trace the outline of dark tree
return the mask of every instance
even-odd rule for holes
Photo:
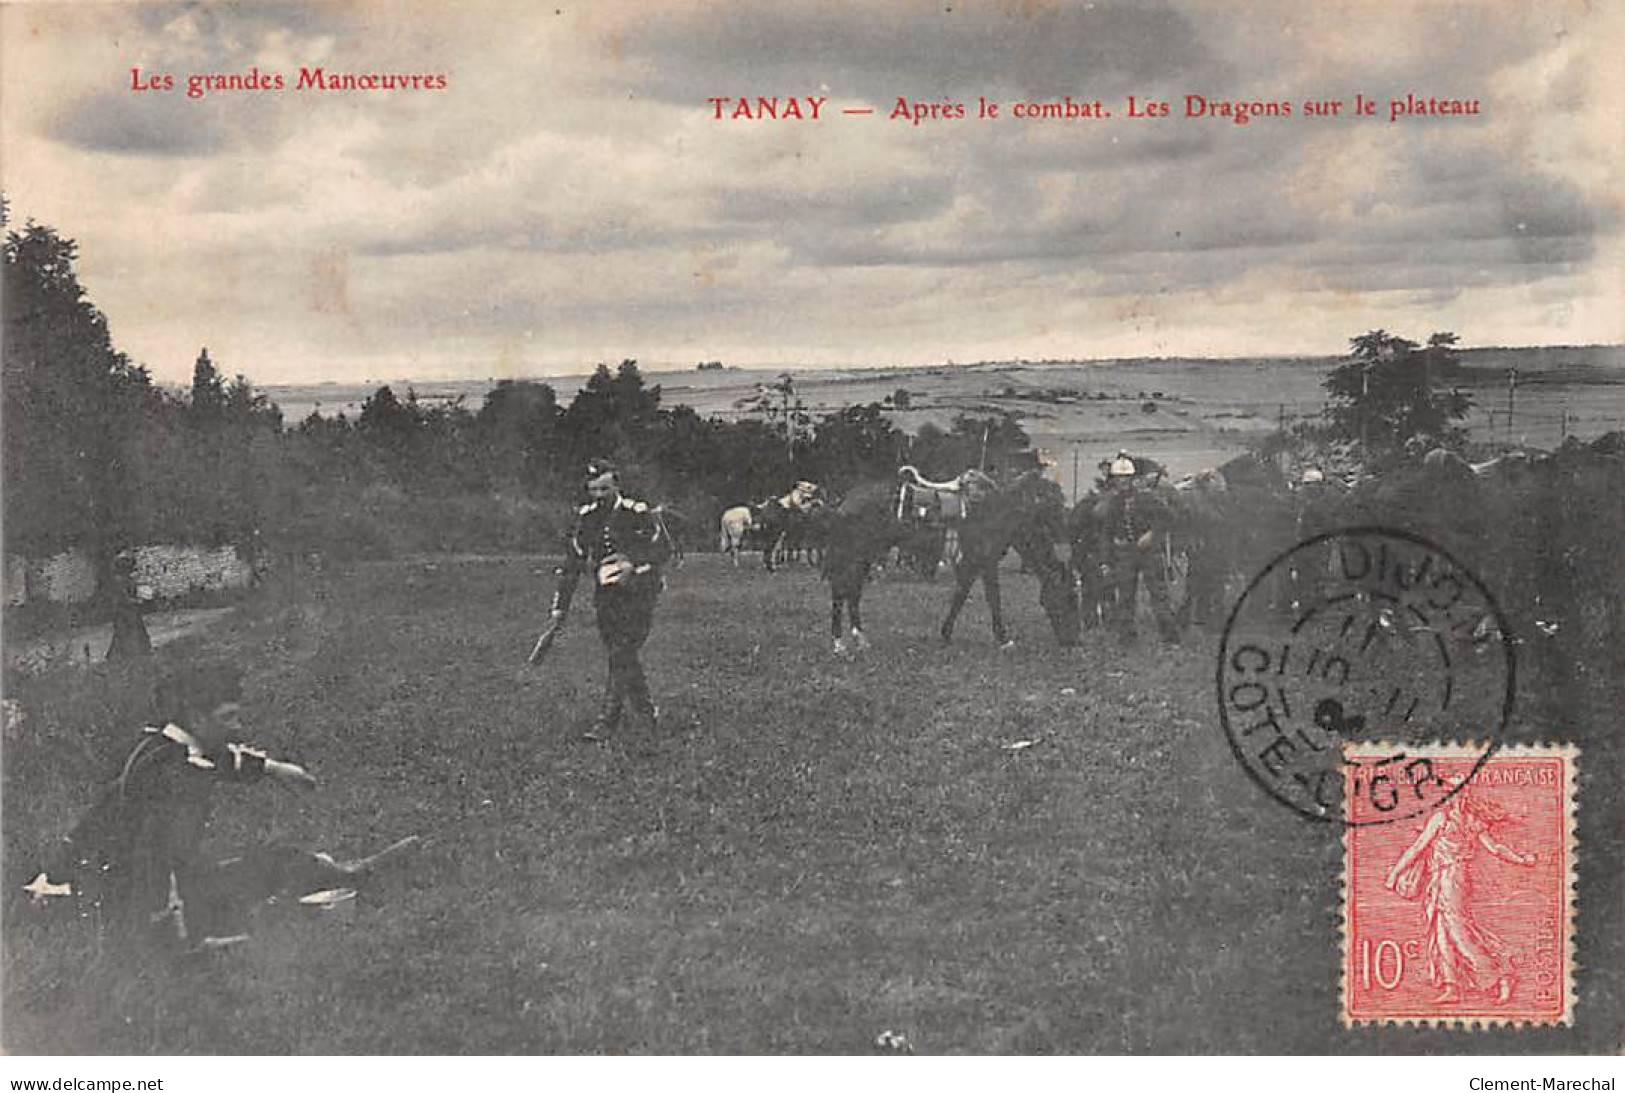
[[[1350,360],[1332,371],[1323,383],[1331,398],[1326,413],[1331,439],[1358,442],[1369,462],[1382,462],[1401,456],[1413,440],[1421,447],[1460,445],[1466,433],[1453,423],[1465,417],[1471,406],[1470,396],[1458,390],[1439,391],[1434,388],[1435,373],[1454,366],[1454,334],[1435,335],[1427,350],[1419,351],[1418,344],[1380,329],[1352,338]]]
[[[416,425],[416,416],[412,409],[398,399],[390,386],[384,385],[377,389],[363,404],[359,414],[357,427],[362,433],[377,437],[387,442],[410,434]]]
[[[136,455],[140,424],[149,408],[162,401],[146,373],[113,347],[104,315],[90,303],[75,274],[76,244],[48,227],[30,223],[22,232],[7,232],[4,251],[3,314],[3,421],[5,473],[4,530],[8,550],[43,553],[81,545],[92,555],[105,588],[111,587],[111,557],[132,543],[137,515],[129,468]]]
[[[838,492],[864,480],[889,476],[895,472],[906,445],[906,437],[889,419],[878,403],[849,406],[818,419],[805,464],[817,480]],[[799,457],[796,464],[798,473],[802,473],[803,463]]]
[[[191,408],[196,415],[203,418],[213,418],[221,415],[226,399],[225,385],[205,346],[195,362],[191,390]]]
[[[964,466],[1015,473],[1037,467],[1037,459],[1031,448],[1031,441],[1016,415],[1007,413],[993,416],[957,415],[950,434],[959,440],[967,461]]]
[[[504,380],[488,393],[475,419],[481,453],[487,465],[489,482],[514,484],[528,492],[538,489],[548,475],[557,445],[561,413],[552,386],[533,382]]]
[[[638,461],[653,441],[658,419],[661,394],[659,386],[647,387],[634,359],[626,359],[613,374],[605,364],[599,366],[565,411],[560,422],[565,441],[563,455],[565,474],[578,473],[581,465],[595,456],[614,456],[626,461]]]

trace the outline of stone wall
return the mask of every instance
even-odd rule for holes
[[[207,548],[164,544],[139,547],[133,552],[135,561],[134,579],[138,597],[144,601],[163,601],[181,598],[197,592],[220,592],[247,588],[255,581],[253,568],[234,547]],[[29,602],[84,603],[96,594],[96,576],[89,556],[77,548],[40,561],[12,555],[5,559],[4,580],[4,605],[15,608]]]

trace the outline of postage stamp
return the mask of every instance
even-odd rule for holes
[[[1345,1025],[1384,1023],[1468,1027],[1506,1024],[1565,1025],[1572,1024],[1576,776],[1578,749],[1569,744],[1506,746],[1486,756],[1482,745],[1402,745],[1386,742],[1344,743],[1344,813],[1342,1020]],[[1384,800],[1425,793],[1430,786],[1438,806],[1399,822],[1372,823]]]

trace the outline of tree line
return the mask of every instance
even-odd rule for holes
[[[737,420],[701,415],[687,405],[668,405],[632,359],[600,366],[567,402],[547,382],[499,381],[476,410],[379,387],[354,417],[313,415],[289,428],[277,407],[241,373],[229,379],[205,348],[196,359],[189,389],[167,390],[119,350],[75,273],[77,245],[54,229],[31,222],[5,239],[3,376],[4,542],[7,551],[36,557],[79,546],[105,567],[121,551],[146,543],[234,544],[252,554],[386,556],[409,552],[549,549],[567,524],[588,459],[615,458],[633,491],[665,507],[692,544],[706,543],[722,509],[784,493],[797,480],[809,478],[836,495],[860,480],[889,476],[905,461],[940,479],[974,466],[1018,471],[1038,464],[1017,415],[957,415],[945,429],[927,422],[911,434],[897,427],[889,411],[909,408],[906,393],[820,415],[808,413],[788,373],[762,386]],[[1447,384],[1459,374],[1454,334],[1434,334],[1425,347],[1379,329],[1351,339],[1351,356],[1326,377],[1327,412],[1279,441],[1314,447],[1341,445],[1369,469],[1391,464],[1432,445],[1461,446],[1468,396]]]
[[[694,544],[705,543],[721,509],[784,493],[797,479],[812,479],[836,493],[865,478],[889,476],[902,461],[942,478],[974,465],[1034,466],[1029,439],[1014,416],[959,416],[946,429],[927,423],[910,435],[897,427],[882,404],[852,405],[822,416],[806,413],[789,374],[782,376],[737,421],[701,415],[687,405],[668,405],[632,359],[599,367],[566,403],[548,383],[518,380],[497,382],[478,407],[420,401],[410,389],[377,388],[354,417],[313,415],[287,428],[279,409],[242,374],[229,378],[206,348],[199,353],[188,389],[167,390],[114,346],[105,319],[76,277],[77,245],[51,228],[33,223],[6,236],[4,263],[4,540],[7,551],[36,557],[79,546],[106,567],[119,552],[148,542],[231,543],[256,554],[385,556],[422,550],[551,549],[578,499],[581,470],[590,458],[615,458],[634,491],[664,506]]]

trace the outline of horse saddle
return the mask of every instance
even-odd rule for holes
[[[980,500],[994,489],[994,481],[981,470],[971,469],[948,481],[932,481],[925,478],[913,466],[904,466],[898,471],[901,478],[896,518],[934,526],[943,526],[965,519],[973,503]]]

